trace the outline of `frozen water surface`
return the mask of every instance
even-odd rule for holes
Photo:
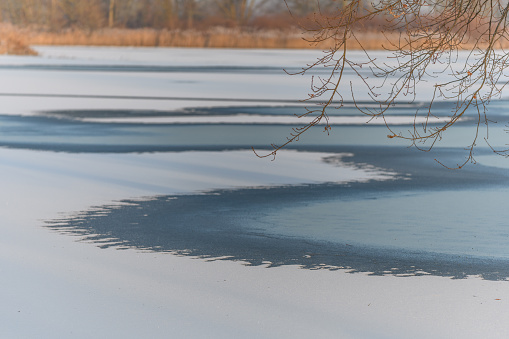
[[[305,111],[298,99],[305,97],[310,78],[287,76],[282,69],[295,70],[319,56],[317,51],[282,51],[52,47],[39,47],[40,57],[1,57],[0,67],[0,175],[3,179],[0,194],[2,225],[0,232],[1,336],[9,338],[172,337],[199,338],[396,338],[505,337],[509,295],[509,229],[504,201],[509,187],[506,165],[481,144],[477,152],[479,163],[454,172],[437,164],[434,157],[451,166],[462,162],[475,125],[474,115],[467,116],[429,154],[406,148],[407,144],[387,138],[387,130],[378,123],[368,124],[349,102],[342,110],[331,112],[333,128],[329,137],[318,127],[272,161],[255,157],[251,146],[263,155],[271,142],[280,142],[295,124],[294,115]],[[490,106],[491,117],[499,122],[488,130],[492,146],[506,145],[507,102],[499,99]],[[396,105],[391,118],[402,131],[408,129],[415,110],[426,106],[430,89],[425,87],[419,102]],[[450,104],[442,103],[435,110],[439,120],[450,114]]]

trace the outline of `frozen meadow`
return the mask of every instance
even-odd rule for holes
[[[296,70],[315,59],[320,52],[314,51],[37,47],[40,57],[1,57],[0,62],[0,172],[2,180],[0,243],[0,336],[7,338],[134,338],[150,336],[160,338],[499,338],[509,335],[506,315],[509,310],[509,214],[504,203],[509,192],[508,163],[480,145],[476,164],[459,171],[447,170],[432,160],[436,158],[456,164],[462,159],[473,129],[468,117],[446,136],[431,154],[408,149],[404,143],[386,138],[386,128],[375,120],[369,124],[351,105],[332,115],[332,135],[313,130],[297,144],[281,152],[275,161],[255,157],[252,146],[263,153],[271,142],[281,141],[298,121],[293,115],[305,109],[298,100],[306,96],[310,78],[286,75],[282,69]],[[494,101],[490,111],[500,124],[490,129],[491,145],[506,145],[507,101]],[[419,103],[397,106],[390,121],[406,130]],[[449,112],[446,105],[437,112],[438,120]],[[424,88],[421,101],[429,100],[430,88]]]

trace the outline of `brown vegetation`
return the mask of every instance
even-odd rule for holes
[[[309,43],[306,39],[313,36],[309,34],[304,35],[300,25],[320,10],[338,7],[334,0],[320,0],[320,6],[307,0],[287,0],[286,4],[280,0],[130,0],[123,1],[107,0],[80,1],[76,0],[20,0],[16,1],[0,2],[0,30],[3,48],[2,53],[33,53],[25,46],[34,45],[66,45],[191,47],[236,48],[316,48],[321,49],[331,47],[330,42]],[[380,32],[371,30],[361,34],[369,49],[382,49]],[[360,48],[354,42],[351,49]]]
[[[19,55],[35,55],[37,54],[33,49],[29,47],[30,44],[27,40],[27,32],[23,30],[19,29],[15,29],[9,25],[0,25],[0,54]]]
[[[57,32],[45,32],[31,31],[24,37],[30,45],[80,45],[158,47],[195,47],[228,48],[317,48],[321,49],[330,47],[328,41],[313,43],[306,41],[306,36],[298,30],[287,31],[273,30],[262,30],[250,31],[237,28],[225,28],[218,27],[206,30],[172,30],[142,29],[102,29],[89,32],[83,30],[73,29]],[[383,48],[381,41],[383,41],[381,33],[373,32],[362,32],[359,37],[365,42],[364,47],[371,49],[379,49]],[[360,44],[352,45],[352,49],[360,48]]]
[[[306,40],[307,36],[298,29],[286,30],[273,29],[269,30],[244,30],[240,28],[231,28],[217,27],[204,30],[178,29],[173,30],[148,28],[138,29],[105,28],[91,31],[80,29],[68,29],[57,32],[53,31],[35,30],[24,29],[3,23],[0,27],[0,54],[27,54],[31,55],[36,53],[27,46],[34,45],[64,45],[153,47],[238,48],[270,48],[293,49],[306,49],[310,48],[325,49],[330,47],[330,41],[311,43]],[[384,36],[379,32],[367,31],[358,33],[358,38],[363,41],[363,47],[370,49],[383,49],[382,43]],[[352,41],[351,50],[359,49],[360,45],[356,41]]]
[[[308,48],[325,49],[334,48],[335,39],[318,40],[313,38],[314,29],[319,28],[316,21],[326,13],[334,13],[335,17],[348,8],[345,1],[322,0],[318,2],[305,0],[288,0],[284,1],[276,0],[215,0],[211,1],[193,0],[128,0],[124,1],[104,0],[79,1],[75,0],[22,0],[14,2],[0,2],[0,54],[35,54],[28,46],[33,45],[73,45],[163,47],[258,48]],[[361,23],[351,23],[356,35],[351,36],[347,45],[349,50],[363,49],[372,50],[383,49],[399,43],[399,33],[387,28],[383,34],[381,28],[390,19],[390,14],[371,17]],[[357,0],[356,3],[367,5],[365,0]]]

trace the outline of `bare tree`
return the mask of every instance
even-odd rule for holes
[[[215,3],[221,14],[228,20],[237,26],[241,26],[247,23],[253,16],[256,10],[258,10],[269,1],[265,0],[214,0]]]
[[[108,21],[108,25],[110,28],[114,27],[115,23],[115,0],[110,0],[109,2]]]
[[[57,12],[60,20],[63,27],[77,27],[84,28],[89,30],[101,27],[105,24],[105,20],[101,0],[90,0],[86,2],[78,0],[57,0],[52,4],[57,6],[56,14]]]
[[[503,73],[509,65],[509,54],[502,49],[509,43],[506,32],[508,25],[509,3],[499,0],[380,0],[367,5],[360,0],[353,0],[344,7],[340,8],[332,15],[317,12],[312,26],[308,29],[312,36],[310,43],[329,41],[332,47],[313,63],[302,69],[300,75],[319,68],[327,68],[328,77],[314,77],[308,100],[320,100],[318,106],[309,108],[302,117],[310,117],[311,121],[300,128],[295,128],[283,144],[274,146],[273,152],[261,156],[275,156],[278,150],[294,141],[311,128],[320,124],[326,133],[331,130],[327,111],[333,108],[342,109],[345,95],[351,95],[357,108],[370,119],[382,119],[389,131],[388,137],[408,140],[417,148],[428,151],[440,140],[445,132],[463,118],[466,112],[475,112],[476,122],[472,134],[472,143],[467,146],[468,156],[464,163],[456,165],[460,168],[469,162],[474,162],[474,149],[479,140],[482,126],[488,127],[490,121],[486,114],[486,107],[491,100],[499,95],[508,82]],[[414,102],[419,85],[432,86],[433,96],[425,109],[416,110],[413,128],[406,132],[397,131],[389,124],[386,115],[399,102]],[[353,43],[363,46],[363,41],[358,38],[359,27],[377,22],[379,32],[384,32],[386,39],[385,46],[394,62],[388,63],[378,60],[365,50],[366,60],[362,63],[348,51]],[[353,86],[347,91],[341,89],[345,70],[353,71],[364,85],[363,91],[369,93],[374,109],[358,104]],[[434,107],[438,100],[449,100],[455,104],[451,112],[439,125],[435,124]],[[469,51],[464,60],[457,57],[463,49]],[[378,86],[372,80],[380,79],[382,84]],[[423,124],[417,123],[418,118],[423,119]],[[366,68],[370,74],[366,77]]]
[[[162,15],[164,24],[162,24],[166,27],[171,29],[176,27],[176,26],[178,19],[178,2],[173,0],[159,0],[161,8],[162,8]]]
[[[38,1],[36,0],[5,0],[0,3],[0,10],[2,13],[2,20],[7,20],[14,24],[23,25],[42,25],[47,19],[48,14],[47,9],[47,1],[43,0]]]
[[[184,15],[186,26],[186,28],[191,29],[194,25],[194,17],[196,13],[197,8],[197,4],[196,0],[183,0],[183,2],[182,6],[184,11]]]
[[[324,0],[318,1],[314,0],[288,0],[285,2],[287,7],[294,16],[305,16],[311,13],[326,11],[332,8],[342,7],[344,2],[347,0]]]
[[[281,0],[89,0],[85,1],[79,0],[0,0],[0,21],[22,26],[33,26],[49,28],[56,30],[61,28],[78,27],[89,29],[96,29],[104,27],[117,27],[138,28],[143,27],[166,28],[195,27],[198,22],[203,21],[207,25],[221,25],[228,24],[243,25],[259,13],[265,3],[278,4]],[[219,16],[223,16],[223,21],[219,20]]]

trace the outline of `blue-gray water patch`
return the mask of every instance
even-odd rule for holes
[[[148,251],[164,252],[207,259],[236,260],[252,265],[266,265],[270,267],[285,265],[297,265],[306,269],[346,269],[352,272],[367,272],[377,275],[415,275],[430,274],[460,278],[478,274],[486,279],[501,280],[509,278],[509,218],[500,207],[509,188],[506,173],[501,170],[479,166],[471,167],[461,172],[444,169],[421,159],[413,152],[408,153],[390,148],[358,148],[351,161],[358,163],[370,159],[370,163],[387,168],[389,163],[397,172],[411,174],[392,181],[374,181],[362,183],[308,185],[251,189],[221,190],[188,195],[161,196],[140,200],[126,200],[106,206],[99,206],[47,222],[47,226],[55,231],[78,236],[101,247],[132,248]],[[458,156],[458,151],[445,152],[441,155]]]

